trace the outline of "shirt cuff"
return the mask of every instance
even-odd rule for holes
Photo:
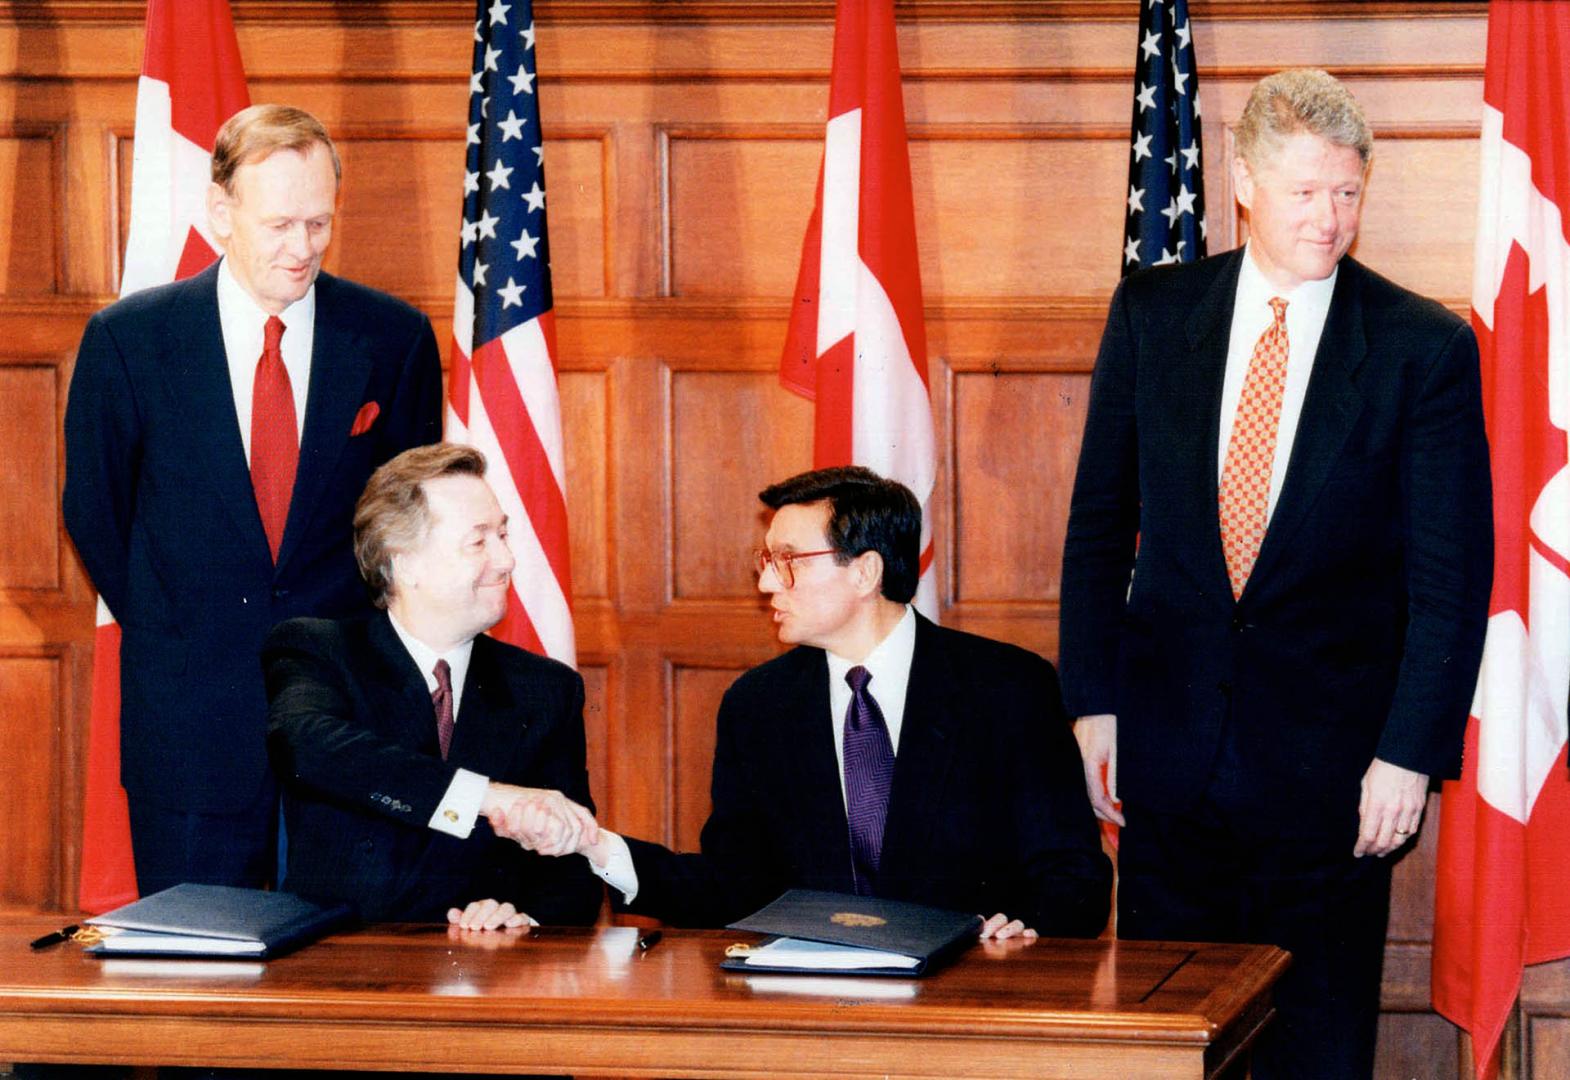
[[[624,839],[618,834],[601,828],[601,839],[608,849],[606,866],[601,867],[585,853],[585,857],[591,870],[598,878],[622,892],[624,904],[632,904],[639,890],[639,883],[630,851]]]
[[[427,823],[430,828],[462,839],[467,838],[473,829],[489,783],[489,777],[459,768],[440,802]]]

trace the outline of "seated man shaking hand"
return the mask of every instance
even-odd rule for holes
[[[597,873],[612,885],[615,906],[684,926],[724,926],[798,887],[910,901],[988,916],[982,936],[1095,936],[1109,914],[1110,870],[1080,776],[1080,759],[1049,662],[1015,646],[936,626],[909,607],[919,577],[920,505],[907,488],[861,467],[811,471],[770,487],[759,496],[775,512],[755,564],[782,642],[797,647],[746,673],[731,686],[719,708],[711,806],[698,854],[679,854],[647,842],[585,829],[581,845]]]
[[[268,745],[283,786],[289,845],[285,888],[313,898],[350,901],[366,921],[439,921],[470,929],[513,927],[529,922],[588,925],[595,919],[604,891],[581,862],[540,857],[570,852],[596,839],[585,761],[583,680],[570,668],[484,636],[505,615],[514,560],[507,543],[507,521],[484,477],[486,459],[473,448],[440,443],[405,452],[375,471],[355,508],[355,556],[380,612],[352,620],[293,619],[277,626],[265,642],[263,658],[270,708]]]

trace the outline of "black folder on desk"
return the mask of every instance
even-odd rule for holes
[[[86,921],[106,935],[84,951],[97,956],[223,957],[269,959],[321,937],[350,918],[351,910],[346,903],[323,907],[290,893],[210,885],[183,883]]]
[[[983,921],[979,916],[905,902],[822,891],[797,889],[789,891],[763,909],[727,928],[772,935],[756,946],[731,947],[722,968],[753,973],[788,972],[792,973],[911,976],[921,976],[974,941]]]

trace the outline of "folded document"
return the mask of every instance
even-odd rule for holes
[[[982,923],[981,917],[911,903],[813,890],[790,890],[771,904],[728,928],[776,935],[757,945],[731,947],[722,968],[753,972],[844,973],[917,976],[974,941]]]
[[[183,956],[270,959],[318,938],[349,919],[351,909],[343,903],[326,908],[289,893],[183,883],[86,921],[102,932],[104,938],[84,950],[96,956]]]

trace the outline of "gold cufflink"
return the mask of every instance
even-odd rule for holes
[[[449,809],[444,812],[445,818],[452,823],[458,823],[459,817],[455,810]]]

